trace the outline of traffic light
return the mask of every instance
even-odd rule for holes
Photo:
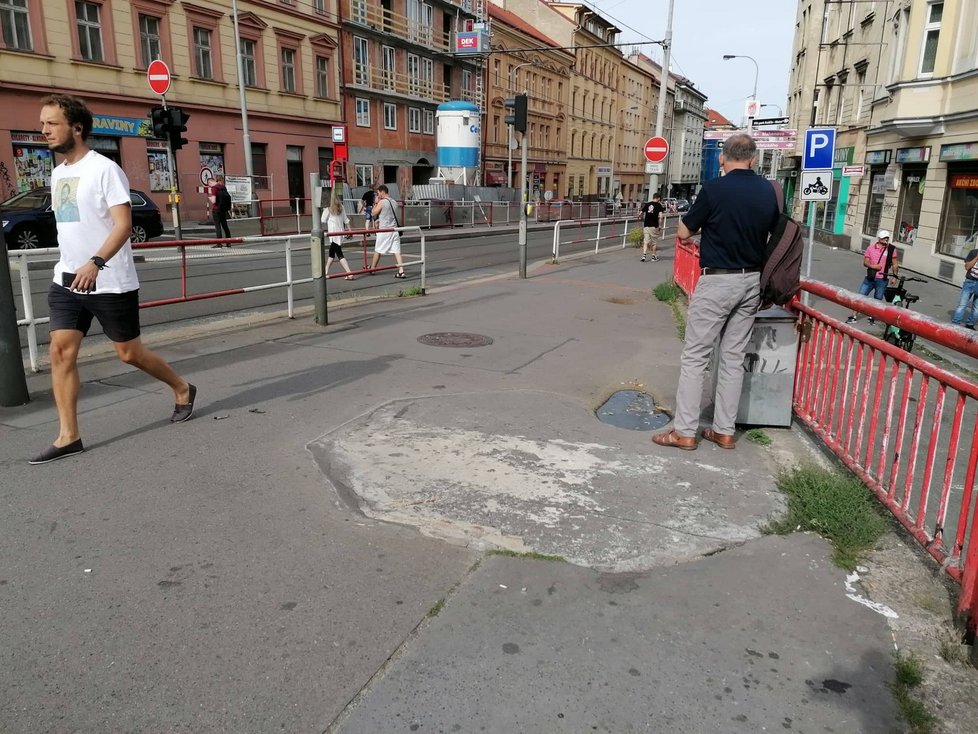
[[[525,133],[527,129],[528,105],[528,98],[525,93],[517,95],[513,98],[508,98],[504,100],[504,105],[508,110],[512,110],[512,114],[507,114],[504,119],[505,123],[513,126],[515,130],[521,133]]]
[[[180,108],[172,107],[168,109],[169,115],[169,123],[168,133],[171,149],[174,151],[178,150],[190,141],[181,136],[187,131],[187,125],[190,115]]]
[[[168,137],[170,122],[169,110],[158,105],[151,108],[150,115],[152,126],[152,133],[154,138],[164,138]]]

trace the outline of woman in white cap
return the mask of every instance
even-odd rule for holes
[[[865,251],[863,263],[866,269],[866,274],[859,288],[859,294],[865,296],[873,293],[876,300],[883,300],[889,277],[897,275],[899,267],[898,254],[895,247],[890,243],[891,234],[888,230],[880,229],[877,234],[877,240]],[[847,319],[846,324],[855,323],[858,319],[858,313],[854,311]],[[874,324],[875,320],[872,316],[868,318],[870,324]]]

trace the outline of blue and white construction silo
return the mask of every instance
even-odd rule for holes
[[[437,178],[443,180],[466,185],[478,185],[479,181],[481,143],[480,116],[479,107],[473,103],[461,101],[450,101],[439,105],[436,112],[437,156]]]

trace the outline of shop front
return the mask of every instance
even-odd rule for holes
[[[887,188],[887,173],[890,166],[892,150],[879,150],[867,151],[864,162],[867,168],[867,173],[870,184],[862,229],[864,235],[872,241],[880,227],[882,218]]]
[[[978,142],[941,145],[939,159],[947,164],[947,182],[937,245],[938,254],[964,259],[969,251],[978,247]]]
[[[926,147],[899,148],[896,152],[896,163],[901,165],[899,197],[897,203],[896,215],[893,225],[893,235],[895,243],[907,246],[914,244],[919,227],[931,148]]]

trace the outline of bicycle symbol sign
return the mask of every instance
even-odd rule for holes
[[[811,170],[801,172],[801,180],[799,188],[801,201],[830,201],[832,192],[832,184],[833,172],[830,170]]]

